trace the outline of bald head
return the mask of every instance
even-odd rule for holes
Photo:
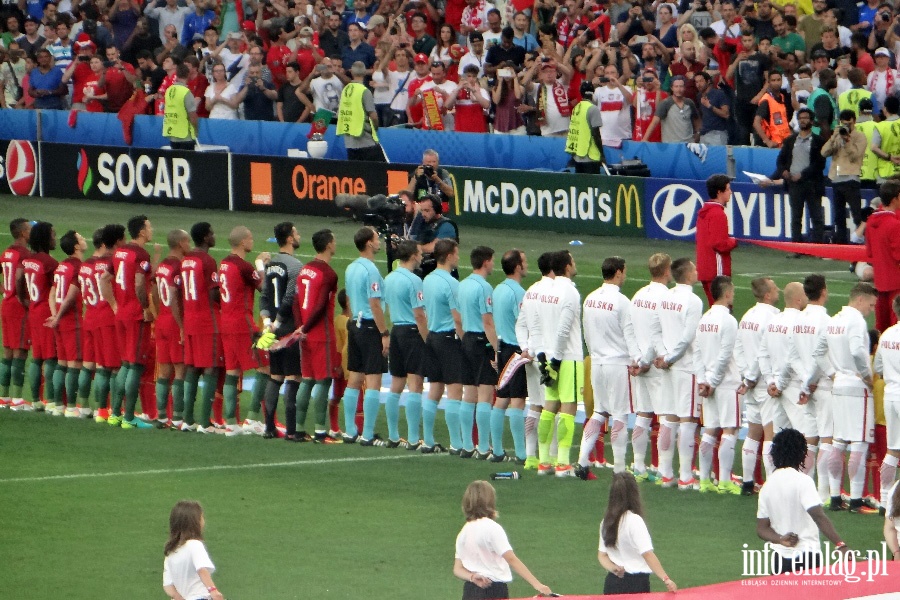
[[[245,226],[235,226],[229,235],[229,243],[232,248],[237,248],[241,246],[245,240],[252,236],[252,232]]]
[[[179,248],[184,243],[190,243],[190,235],[184,230],[176,229],[169,232],[167,238],[168,247],[173,250]]]
[[[791,282],[786,285],[784,289],[785,308],[794,308],[801,310],[805,308],[808,300],[802,284],[798,282]]]

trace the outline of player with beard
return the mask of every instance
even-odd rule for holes
[[[184,356],[184,324],[183,291],[181,271],[181,263],[185,255],[190,249],[190,238],[186,230],[176,229],[169,232],[167,240],[170,251],[168,256],[160,262],[155,271],[154,304],[160,308],[154,329],[155,337],[157,369],[156,390],[158,416],[157,428],[165,428],[169,426],[167,411],[170,388],[173,400],[171,427],[180,427],[183,422],[185,365]]]
[[[34,410],[55,412],[53,380],[53,374],[57,366],[57,355],[54,331],[43,324],[51,317],[49,299],[54,273],[58,263],[49,253],[56,248],[56,235],[52,224],[45,222],[38,222],[32,227],[29,242],[32,254],[22,262],[28,299],[22,298],[23,304],[28,303],[28,320],[32,345],[32,359],[28,374]],[[50,398],[45,407],[40,397],[42,369],[44,380],[44,396]]]

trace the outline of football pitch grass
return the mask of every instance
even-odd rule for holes
[[[460,597],[462,584],[452,576],[454,538],[463,522],[459,501],[466,484],[507,466],[353,445],[292,444],[250,436],[230,438],[159,431],[124,431],[86,421],[0,411],[0,497],[5,508],[0,534],[3,557],[0,585],[13,598],[161,598],[162,557],[169,510],[179,498],[199,499],[207,514],[206,544],[217,567],[216,582],[228,599],[301,598],[451,599]],[[500,519],[516,552],[538,577],[561,594],[600,594],[605,574],[596,561],[598,528],[606,503],[611,470],[598,469],[598,481],[542,479],[527,471],[521,480],[496,482]],[[743,544],[761,549],[755,530],[756,498],[710,496],[642,485],[646,517],[662,565],[681,588],[741,578]],[[223,212],[70,200],[1,198],[0,223],[20,216],[54,223],[58,237],[72,227],[88,238],[96,227],[146,212],[163,247],[167,231],[208,220],[217,232],[216,260],[227,254],[227,236],[232,227],[245,224],[255,233],[255,252],[277,249],[267,241],[276,222],[292,219],[303,236],[300,260],[311,258],[310,234],[326,226],[335,232],[339,248],[333,264],[342,280],[344,267],[358,255],[351,243],[357,224],[338,219]],[[477,244],[489,245],[499,253],[515,246],[528,252],[531,267],[525,288],[536,279],[536,257],[545,250],[570,248],[580,271],[576,282],[583,297],[601,284],[600,264],[605,256],[618,255],[628,260],[628,278],[622,291],[629,296],[647,281],[646,259],[659,250],[676,257],[693,255],[693,244],[584,236],[582,246],[568,246],[571,234],[467,228],[462,230],[461,275],[466,276],[468,251]],[[816,271],[828,277],[831,314],[844,304],[854,280],[844,263],[788,258],[784,254],[743,245],[733,253],[738,317],[754,303],[748,284],[758,274],[771,275],[780,286]],[[845,541],[855,549],[880,548],[882,521],[876,517],[829,512]],[[510,588],[513,598],[533,595],[532,588],[517,578]],[[447,436],[440,412],[436,429],[439,442]],[[11,238],[0,231],[0,245],[5,247]],[[502,280],[499,263],[491,283]],[[653,590],[664,589],[654,577]]]

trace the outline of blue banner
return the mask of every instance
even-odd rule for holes
[[[644,181],[644,210],[647,238],[674,240],[693,240],[696,228],[696,214],[706,200],[705,180],[674,180],[651,178]],[[732,198],[726,207],[729,223],[729,234],[737,238],[777,241],[791,241],[790,226],[792,213],[788,193],[781,185],[762,187],[754,184],[734,182],[731,186]],[[823,200],[826,228],[833,225],[831,198],[831,188],[826,188],[826,195]],[[863,203],[866,204],[878,193],[874,190],[863,190]],[[807,219],[804,219],[802,233],[807,234]],[[848,225],[852,231],[853,223],[848,218]]]

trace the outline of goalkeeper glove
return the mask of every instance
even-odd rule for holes
[[[266,332],[260,336],[256,344],[256,348],[262,350],[267,350],[276,342],[276,337],[274,333],[270,332]]]
[[[560,369],[561,365],[561,361],[555,358],[550,360],[547,366],[546,370],[549,381],[548,386],[555,388],[558,382]]]

